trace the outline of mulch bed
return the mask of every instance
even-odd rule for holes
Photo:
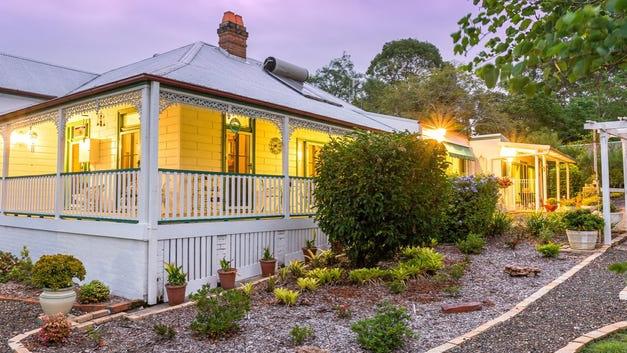
[[[451,351],[453,353],[474,353],[478,352],[511,353],[521,352],[552,353],[563,347],[570,341],[592,330],[627,318],[627,302],[619,300],[619,292],[626,286],[623,278],[607,270],[608,265],[615,262],[627,261],[627,249],[622,246],[610,250],[543,297],[532,304],[525,310],[513,318],[488,330],[463,344],[462,347]]]
[[[37,328],[39,325],[36,320],[41,311],[41,310],[38,304],[31,304],[15,301],[0,301],[0,352],[5,353],[11,352],[7,344],[7,340],[17,335]]]
[[[309,325],[317,336],[306,344],[319,346],[332,352],[362,352],[350,327],[353,322],[373,314],[376,304],[385,299],[406,307],[412,318],[411,327],[420,336],[408,343],[400,352],[418,352],[427,350],[468,331],[482,323],[499,315],[579,262],[584,256],[575,254],[562,254],[559,259],[544,259],[537,254],[532,244],[521,244],[515,252],[509,249],[500,241],[491,241],[482,255],[471,255],[471,263],[460,283],[459,292],[442,292],[442,284],[434,283],[433,279],[423,278],[411,282],[407,291],[395,296],[382,283],[363,286],[340,285],[321,287],[316,293],[302,293],[299,305],[291,308],[275,304],[273,295],[263,290],[264,284],[254,293],[252,309],[245,320],[241,321],[241,330],[235,336],[215,342],[193,336],[189,326],[196,314],[193,306],[156,315],[136,322],[120,319],[99,326],[98,331],[102,336],[106,347],[99,347],[98,343],[83,332],[75,331],[67,344],[56,347],[42,347],[32,338],[24,342],[33,352],[201,352],[293,352],[294,348],[289,340],[289,330],[296,325]],[[483,302],[483,310],[460,314],[442,314],[441,305],[461,302]],[[512,278],[503,271],[506,265],[535,266],[543,271],[536,277]],[[162,323],[173,326],[178,333],[173,340],[161,340],[152,330],[155,323]],[[437,249],[446,255],[448,262],[458,261],[464,258],[454,247],[447,246]],[[336,317],[335,308],[339,304],[347,305],[352,312],[352,319],[343,319]]]

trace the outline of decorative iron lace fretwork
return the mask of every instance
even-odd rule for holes
[[[8,133],[16,129],[25,127],[30,126],[35,126],[47,122],[53,122],[57,126],[58,109],[49,111],[28,115],[21,119],[8,122],[5,126],[8,130]]]
[[[289,130],[290,136],[298,129],[302,129],[321,132],[325,132],[331,135],[345,135],[351,132],[351,130],[313,121],[290,117],[289,125]]]
[[[247,116],[251,118],[266,120],[274,124],[281,133],[282,129],[283,116],[254,108],[231,104],[208,98],[201,97],[182,94],[169,91],[160,91],[160,112],[175,104],[186,104],[205,108],[221,112]]]
[[[159,104],[160,112],[164,111],[166,109],[172,105],[179,104],[185,104],[202,107],[222,112],[228,112],[229,105],[225,103],[210,99],[182,94],[169,91],[160,91],[160,100]]]
[[[107,108],[126,105],[131,105],[135,107],[140,114],[140,120],[141,116],[142,94],[140,90],[131,91],[99,98],[95,98],[63,109],[64,120],[67,121],[70,117],[87,112]]]

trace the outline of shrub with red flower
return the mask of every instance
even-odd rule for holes
[[[498,177],[497,180],[497,182],[500,188],[507,188],[513,184],[512,180],[508,177]]]

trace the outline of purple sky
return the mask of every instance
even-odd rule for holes
[[[282,0],[13,0],[0,0],[0,51],[95,72],[101,72],[123,65],[199,40],[217,45],[216,30],[224,11],[231,10],[242,15],[249,34],[247,55],[261,60],[272,55],[305,67],[313,71],[346,51],[351,54],[358,70],[365,71],[370,61],[388,40],[411,37],[432,42],[440,49],[445,59],[464,63],[465,58],[453,56],[450,34],[457,30],[457,20],[474,9],[470,0],[346,0],[304,0],[294,1]]]

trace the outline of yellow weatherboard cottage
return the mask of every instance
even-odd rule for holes
[[[261,62],[245,56],[248,33],[241,17],[227,11],[218,29],[219,48],[199,41],[99,75],[1,54],[0,69],[11,76],[0,76],[0,130],[2,134],[2,174],[0,208],[0,247],[15,253],[25,244],[36,258],[45,253],[72,253],[86,265],[88,275],[110,284],[114,294],[147,300],[151,305],[165,296],[163,262],[183,267],[188,276],[188,294],[207,282],[215,284],[219,260],[225,258],[238,270],[239,280],[259,274],[258,260],[267,246],[281,263],[303,255],[301,249],[306,239],[315,239],[318,247],[326,246],[326,238],[313,219],[315,165],[321,148],[332,138],[356,130],[420,132],[416,121],[367,112],[306,83],[307,70],[273,57]]]

